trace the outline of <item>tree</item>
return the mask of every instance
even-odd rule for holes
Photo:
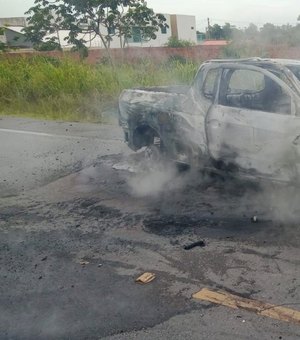
[[[226,24],[222,26],[222,38],[228,41],[232,39],[233,29],[233,28],[230,23],[224,23]]]
[[[28,26],[24,30],[26,35],[35,45],[38,48],[45,43],[46,36],[52,33],[51,40],[51,44],[61,46],[58,31],[62,29],[70,31],[66,39],[68,43],[73,45],[77,50],[86,49],[86,44],[99,36],[106,50],[109,51],[111,41],[114,37],[118,37],[120,43],[120,47],[125,47],[129,38],[131,38],[133,28],[138,29],[143,40],[156,39],[156,33],[160,28],[169,27],[166,23],[166,19],[163,15],[154,13],[152,9],[148,8],[145,0],[43,0],[35,0],[35,6],[31,8],[25,13],[29,15],[28,22]]]
[[[5,52],[8,48],[8,47],[4,42],[0,41],[0,52]],[[5,28],[4,27],[0,27],[0,35],[3,36],[4,36],[5,30]]]
[[[283,43],[286,41],[287,31],[287,27],[285,26],[277,26],[273,24],[269,23],[267,23],[263,25],[263,26],[260,30],[260,36],[261,38],[264,43],[273,44],[278,44]]]
[[[215,40],[219,40],[223,38],[223,31],[221,26],[217,24],[212,25],[214,26],[209,26],[208,30],[208,34],[209,38]]]
[[[44,5],[39,4],[37,0],[34,2],[38,4],[30,9],[24,14],[28,14],[32,15],[28,19],[28,27],[24,28],[23,30],[27,39],[31,41],[35,49],[40,50],[52,50],[61,48],[61,44],[58,31],[59,31],[58,19],[53,16],[55,8],[54,4],[48,3],[43,2]],[[56,32],[56,36],[48,36]]]
[[[244,31],[246,38],[252,40],[256,38],[257,38],[257,37],[259,33],[258,28],[255,24],[251,23],[250,23],[248,27],[244,29]]]
[[[8,50],[8,46],[4,43],[0,41],[0,52],[6,52]]]

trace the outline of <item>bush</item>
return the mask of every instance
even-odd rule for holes
[[[192,41],[186,40],[182,40],[175,37],[171,37],[168,39],[168,43],[165,45],[168,47],[177,48],[190,47],[195,45]]]
[[[186,64],[187,62],[186,58],[182,57],[184,56],[178,55],[171,55],[168,59],[167,63],[173,65],[171,64],[177,63]]]
[[[62,50],[60,46],[57,42],[53,41],[46,41],[48,42],[43,42],[36,45],[33,47],[38,51],[47,51]]]
[[[259,57],[265,57],[265,58],[269,57],[268,53],[266,49],[265,45],[256,43],[254,42],[232,42],[223,48],[221,57],[226,58],[238,58]]]
[[[8,50],[8,46],[4,43],[0,41],[0,51],[4,52]]]
[[[164,85],[173,84],[189,84],[197,71],[198,65],[188,62],[184,63],[175,60],[170,64],[163,63],[159,65],[147,59],[135,64],[124,64],[116,65],[116,70],[112,69],[111,65],[102,63],[95,66],[65,58],[61,59],[38,56],[30,58],[19,57],[9,58],[2,55],[0,59],[0,114],[12,114],[64,120],[74,120],[99,121],[103,120],[102,113],[117,103],[118,96],[122,90],[126,88]]]

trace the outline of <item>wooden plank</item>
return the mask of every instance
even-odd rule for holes
[[[204,287],[203,289],[193,295],[193,298],[211,302],[232,308],[237,309],[242,309],[253,312],[259,315],[266,316],[275,319],[288,322],[300,324],[300,312],[289,308],[274,305],[255,300],[245,298],[228,293],[224,291],[213,291]]]
[[[146,272],[136,279],[137,284],[138,283],[145,284],[149,283],[154,280],[156,276],[154,275],[156,274],[152,273]]]

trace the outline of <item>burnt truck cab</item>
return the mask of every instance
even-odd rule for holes
[[[119,102],[120,114],[120,123],[124,130],[127,143],[134,151],[144,146],[155,146],[169,158],[182,162],[214,166],[224,169],[233,169],[245,175],[288,181],[298,178],[300,173],[300,83],[297,77],[300,65],[297,61],[252,58],[236,60],[210,60],[201,65],[190,88],[182,87],[167,87],[126,90],[122,92]]]

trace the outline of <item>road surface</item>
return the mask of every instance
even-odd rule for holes
[[[203,288],[218,289],[252,299],[300,310],[300,281],[298,197],[294,188],[278,188],[207,175],[197,171],[180,173],[170,164],[153,165],[143,159],[143,154],[131,154],[122,140],[122,132],[118,127],[75,123],[44,122],[18,118],[1,118],[0,123],[0,271],[0,339],[190,339],[299,339],[300,325],[264,317],[242,309],[234,309],[194,299],[192,295]],[[157,277],[147,285],[136,284],[135,279],[144,272],[153,272]],[[201,240],[204,246],[186,250],[185,246]],[[253,224],[253,216],[258,216]]]
[[[113,154],[121,152],[125,152],[125,146],[122,142],[123,135],[121,130],[117,126],[108,125],[86,124],[58,122],[47,121],[43,122],[28,119],[6,118],[0,118],[0,153],[1,175],[0,191],[2,196],[23,192],[57,178],[93,163],[97,158],[108,154]]]

